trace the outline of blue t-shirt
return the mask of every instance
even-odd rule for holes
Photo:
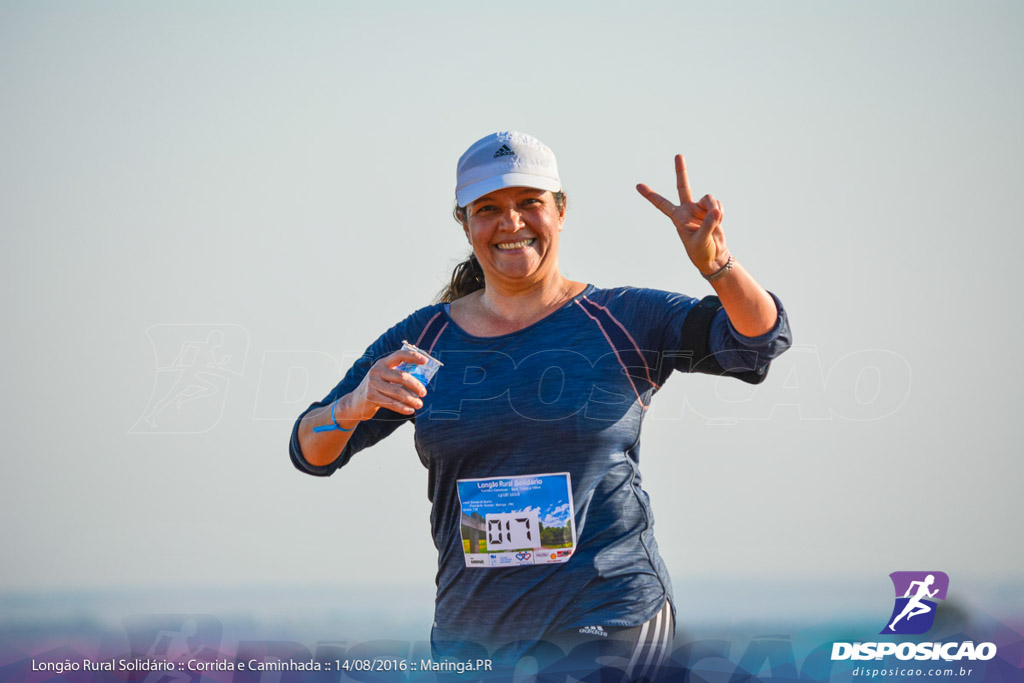
[[[435,629],[444,638],[499,644],[587,625],[636,626],[650,619],[671,595],[670,577],[658,553],[649,498],[642,488],[639,467],[641,421],[653,395],[674,371],[694,369],[693,345],[683,340],[684,320],[699,300],[679,294],[636,288],[599,289],[591,286],[546,318],[511,334],[482,338],[464,332],[440,303],[422,308],[383,334],[326,397],[303,413],[330,403],[355,389],[375,361],[401,348],[403,339],[415,344],[445,364],[429,384],[423,407],[412,417],[385,410],[357,426],[343,452],[330,466],[314,467],[303,459],[294,425],[290,456],[299,470],[326,477],[408,420],[415,422],[415,448],[429,473],[428,496],[432,503],[431,526],[438,557]],[[466,519],[459,495],[459,481],[494,480],[568,472],[576,540],[568,560],[529,566],[493,567],[467,566]],[[719,369],[748,378],[762,376],[770,360],[790,346],[790,330],[781,302],[775,299],[780,314],[773,330],[755,339],[737,334],[722,311],[708,317],[701,334]]]

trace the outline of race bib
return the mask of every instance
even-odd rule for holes
[[[575,549],[576,539],[572,493],[569,472],[496,478],[459,480],[457,484],[461,513],[461,537],[467,567],[488,568],[560,563],[567,562]]]

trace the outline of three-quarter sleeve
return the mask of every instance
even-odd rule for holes
[[[770,362],[790,346],[791,336],[787,314],[778,297],[770,293],[778,310],[777,321],[770,331],[757,337],[746,337],[735,330],[716,296],[710,296],[700,299],[666,291],[626,287],[602,291],[594,300],[604,306],[628,335],[629,341],[646,360],[644,365],[653,369],[655,387],[663,384],[674,371],[733,376],[746,382],[757,383],[763,380]]]
[[[293,426],[291,433],[289,450],[292,463],[301,471],[316,476],[328,476],[349,462],[353,455],[364,449],[372,446],[392,433],[400,426],[414,418],[383,408],[378,410],[374,417],[357,425],[344,448],[330,464],[322,466],[311,465],[303,456],[298,437],[299,426],[302,420],[310,411],[328,405],[356,389],[376,361],[400,349],[404,340],[415,340],[437,306],[421,309],[387,331],[370,345],[337,385],[321,400],[312,404],[301,413]]]

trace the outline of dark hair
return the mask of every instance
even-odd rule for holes
[[[471,253],[467,259],[459,263],[454,269],[449,283],[437,298],[439,303],[450,303],[477,290],[485,288],[485,280],[483,271],[475,255]],[[456,205],[453,210],[453,218],[463,226],[467,221],[466,206],[460,206]],[[562,212],[566,209],[566,195],[561,191],[557,191],[552,194],[557,209]]]

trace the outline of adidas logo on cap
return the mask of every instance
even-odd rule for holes
[[[503,144],[494,154],[492,158],[497,158],[505,156],[515,155],[515,152],[509,148],[507,144]]]

